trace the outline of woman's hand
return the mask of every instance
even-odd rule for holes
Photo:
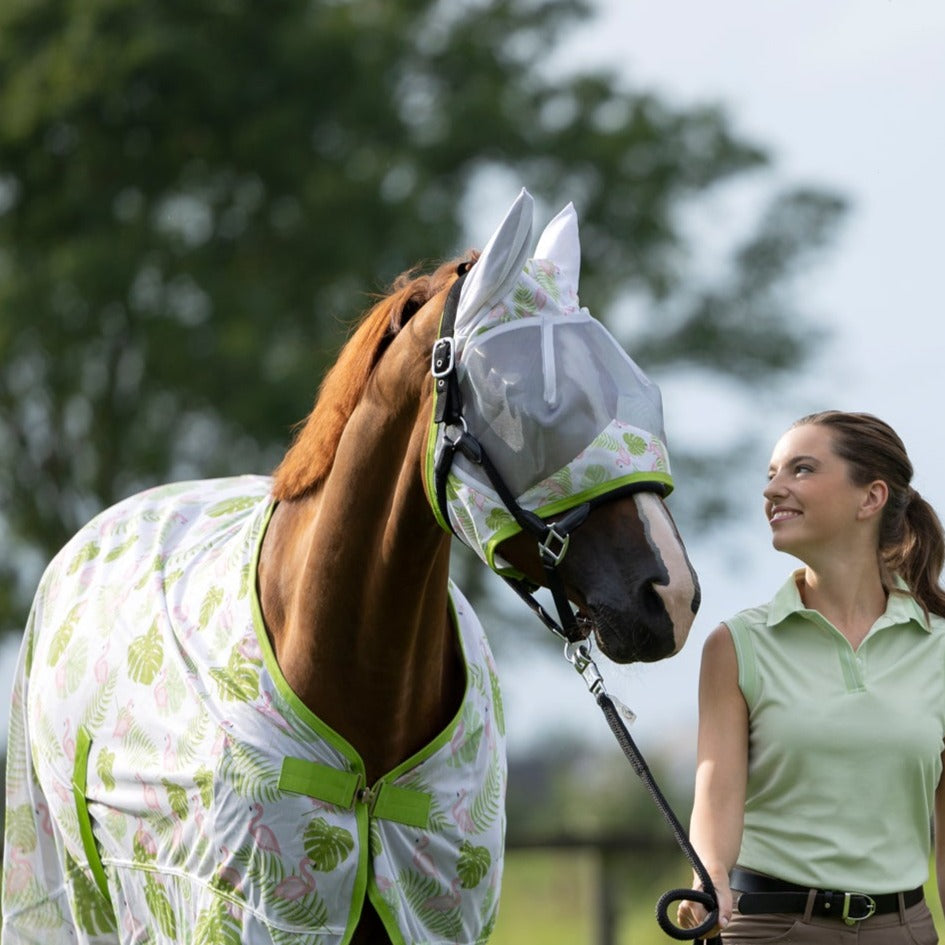
[[[717,897],[719,912],[719,918],[718,925],[706,935],[706,939],[719,935],[729,924],[733,908],[733,896],[727,878],[721,878],[721,882],[715,883],[715,892]],[[677,911],[677,924],[684,929],[696,928],[706,920],[708,912],[702,904],[688,900],[683,900],[679,905]],[[694,888],[701,889],[701,884],[697,884]]]

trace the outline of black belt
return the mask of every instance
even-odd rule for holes
[[[736,906],[741,914],[806,913],[810,888],[760,874],[750,872],[736,867],[731,873],[731,886],[742,893]],[[899,893],[876,895],[854,892],[816,890],[812,911],[816,916],[841,918],[850,926],[875,914],[885,914],[899,911],[901,895],[905,909],[923,900],[923,887]]]

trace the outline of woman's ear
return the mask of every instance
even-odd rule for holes
[[[889,494],[889,488],[886,482],[882,480],[876,480],[867,486],[859,511],[859,517],[863,519],[870,518],[881,513],[888,500]]]

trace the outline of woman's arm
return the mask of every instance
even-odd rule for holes
[[[945,910],[945,751],[942,756],[943,773],[936,789],[934,803],[934,826],[936,879],[940,902]]]
[[[727,925],[732,913],[732,896],[729,884],[729,873],[735,863],[741,845],[748,766],[748,709],[738,685],[738,669],[735,648],[728,627],[722,624],[708,636],[703,651],[699,690],[698,748],[694,803],[690,826],[690,839],[708,871],[719,897],[719,927]],[[677,920],[685,927],[694,927],[704,921],[706,912],[701,905],[687,901],[680,904]]]

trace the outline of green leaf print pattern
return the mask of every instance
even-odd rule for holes
[[[303,836],[303,844],[307,855],[317,871],[329,872],[335,869],[350,855],[354,848],[354,840],[352,834],[346,829],[329,824],[324,818],[316,817],[306,827]]]
[[[35,850],[37,841],[36,827],[31,804],[27,803],[6,810],[5,834],[6,842],[9,847],[17,847],[24,852]]]
[[[214,585],[208,591],[202,603],[199,613],[199,630],[205,630],[209,623],[215,610],[219,607],[222,602],[224,597],[224,590],[218,586]]]
[[[162,884],[157,881],[151,873],[145,873],[145,896],[147,904],[162,933],[173,941],[177,939],[176,919],[166,892]]]
[[[639,436],[634,434],[624,433],[623,440],[632,456],[641,456],[646,452],[647,444],[646,440]]]
[[[259,697],[259,663],[244,657],[237,646],[231,650],[227,668],[214,667],[211,671],[212,676],[219,686],[219,695],[225,700],[236,700],[242,702],[250,702]]]
[[[70,896],[77,924],[82,931],[92,936],[117,933],[117,922],[112,906],[82,868],[66,852],[65,859],[71,885]]]
[[[189,806],[187,796],[187,792],[185,788],[162,777],[161,782],[167,793],[170,808],[180,820],[185,820],[189,812]]]
[[[546,264],[542,262],[535,265],[531,266],[532,274],[536,281],[551,299],[557,303],[561,301],[561,291],[558,279],[558,271],[554,264]]]
[[[65,619],[54,634],[50,643],[47,661],[50,666],[56,665],[67,647],[84,608],[84,604],[80,602],[73,606]]]
[[[439,937],[452,941],[460,941],[462,934],[462,915],[459,907],[460,901],[457,888],[459,880],[454,881],[455,885],[447,889],[433,877],[427,876],[413,870],[403,870],[398,877],[399,885],[413,912],[429,930]]]
[[[95,559],[100,553],[100,545],[95,541],[91,541],[84,545],[75,556],[70,563],[67,569],[67,574],[72,575],[79,571],[81,567]]]
[[[594,464],[585,469],[581,485],[582,491],[586,489],[602,485],[607,481],[608,473],[605,467],[599,464]]]
[[[104,745],[98,752],[95,769],[103,784],[107,791],[114,790],[116,783],[113,771],[116,754]]]
[[[154,680],[163,662],[163,643],[156,617],[147,632],[133,640],[128,649],[128,668],[130,677],[141,684],[150,685]]]
[[[199,914],[195,923],[192,941],[192,945],[242,945],[242,928],[237,919],[232,915],[224,901],[218,900],[209,908]]]
[[[460,856],[457,865],[457,874],[460,878],[462,887],[468,889],[473,888],[479,884],[487,874],[492,862],[491,854],[485,846],[474,846],[465,840],[461,846]]]
[[[123,543],[110,550],[104,558],[105,563],[110,563],[116,560],[122,556],[136,544],[138,540],[137,534],[134,534]]]
[[[477,831],[482,833],[499,817],[503,809],[503,788],[504,784],[503,773],[497,761],[493,759],[481,790],[477,794],[470,808],[470,814]]]

